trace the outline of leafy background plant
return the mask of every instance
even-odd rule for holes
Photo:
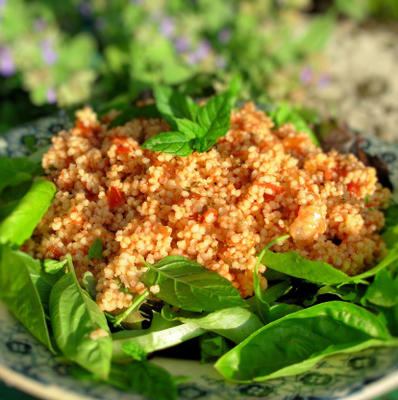
[[[59,2],[47,0],[30,1],[24,0],[1,0],[0,5],[0,130],[4,131],[17,124],[55,111],[55,106],[68,107],[95,99],[107,100],[123,93],[133,98],[155,83],[176,85],[195,96],[202,96],[223,89],[232,74],[238,72],[243,79],[242,97],[260,102],[286,98],[308,77],[309,69],[318,71],[319,80],[323,77],[318,56],[333,29],[335,14],[361,21],[370,17],[398,19],[398,4],[393,0],[318,1],[304,0],[273,1],[269,0],[188,0],[116,0],[109,2],[102,0],[70,0]]]

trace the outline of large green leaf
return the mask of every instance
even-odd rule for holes
[[[41,342],[49,349],[54,352],[47,325],[43,306],[37,285],[38,281],[31,275],[31,271],[34,271],[40,268],[40,262],[21,252],[13,250],[5,245],[0,245],[0,298],[20,322]]]
[[[103,379],[107,379],[110,369],[112,353],[112,342],[108,325],[104,314],[98,306],[80,286],[74,271],[70,256],[69,257],[69,272],[56,282],[52,289],[50,297],[50,317],[56,343],[63,354],[69,359],[75,362],[94,374]],[[105,334],[95,339],[91,339],[91,333],[100,330]]]
[[[236,343],[240,343],[257,330],[261,328],[263,325],[256,315],[246,309],[239,307],[228,308],[220,310],[207,314],[199,314],[187,312],[173,312],[170,307],[164,307],[162,310],[162,315],[169,319],[177,319],[182,322],[187,323],[195,323],[202,329],[213,332],[226,338]]]
[[[154,285],[158,285],[160,290],[155,295],[167,303],[188,311],[213,311],[234,306],[247,307],[238,290],[232,286],[230,282],[215,272],[207,269],[201,265],[184,257],[178,256],[167,256],[155,265],[145,264],[149,269],[141,278],[142,281],[148,288]]]
[[[333,301],[321,304],[289,314],[267,325],[250,336],[219,359],[215,366],[220,373],[227,379],[240,382],[247,382],[253,380],[260,381],[278,377],[298,374],[308,370],[326,356],[339,353],[359,351],[372,346],[398,346],[398,339],[392,338],[386,327],[379,321],[377,317],[365,309],[346,302]]]
[[[53,183],[39,177],[33,184],[26,195],[21,199],[10,215],[3,220],[0,225],[0,242],[18,246],[22,245],[32,235],[33,231],[50,205],[56,190],[55,186]]]

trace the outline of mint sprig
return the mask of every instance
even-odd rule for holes
[[[181,156],[186,156],[195,151],[200,152],[204,152],[208,150],[215,144],[217,140],[228,132],[230,125],[230,116],[232,107],[236,100],[237,94],[237,84],[236,80],[232,80],[230,89],[225,93],[213,97],[202,106],[198,106],[193,99],[169,88],[170,87],[158,86],[154,89],[156,104],[159,111],[172,128],[174,130],[167,132],[163,132],[149,139],[142,144],[142,147],[146,149]]]

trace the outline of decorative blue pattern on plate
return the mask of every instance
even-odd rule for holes
[[[358,354],[343,354],[328,358],[320,363],[310,371],[299,375],[257,383],[236,385],[225,382],[210,365],[202,365],[197,362],[166,359],[154,359],[157,363],[177,375],[187,375],[193,378],[179,385],[179,399],[188,400],[272,399],[278,400],[299,399],[315,400],[320,399],[341,399],[356,393],[366,397],[367,385],[389,375],[398,382],[398,349],[384,348],[369,349]],[[0,305],[0,378],[8,380],[14,371],[18,374],[18,379],[12,379],[14,383],[23,387],[27,387],[26,383],[36,384],[36,395],[39,391],[43,397],[52,398],[51,391],[55,386],[58,390],[57,397],[62,390],[62,400],[69,398],[135,400],[144,399],[139,395],[122,392],[110,386],[103,384],[78,381],[68,374],[67,367],[61,363],[29,334],[9,313],[1,303]],[[14,130],[0,140],[0,156],[22,156],[30,153],[26,137],[35,138],[37,147],[48,144],[52,135],[56,134],[59,130],[70,128],[70,123],[65,115],[61,114],[57,117],[50,117]],[[368,153],[380,155],[388,165],[391,172],[392,181],[398,185],[398,147],[384,143],[367,135],[361,145]]]

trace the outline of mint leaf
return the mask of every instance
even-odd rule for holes
[[[194,139],[197,137],[201,137],[205,135],[206,131],[198,124],[194,122],[187,119],[183,119],[177,118],[175,120],[177,127],[179,131],[192,139]]]
[[[206,104],[199,108],[198,117],[198,122],[202,128],[206,131],[205,135],[196,139],[194,143],[194,149],[200,152],[206,152],[217,140],[217,139],[225,135],[230,126],[231,99],[229,94],[225,93],[211,98]]]
[[[100,239],[98,237],[90,247],[88,253],[88,259],[90,260],[94,258],[96,258],[100,260],[102,260],[102,255],[103,247]]]
[[[192,154],[191,142],[192,138],[180,132],[170,131],[172,132],[164,132],[154,136],[149,139],[142,144],[142,146],[144,149],[182,156],[186,156]]]
[[[226,279],[222,277],[217,273],[209,270],[197,263],[184,257],[178,256],[167,256],[153,266],[145,262],[143,263],[149,268],[146,273],[142,275],[141,280],[148,288],[154,285],[159,285],[159,292],[154,295],[169,304],[188,311],[212,311],[235,306],[247,307],[247,305],[240,295],[239,291]]]
[[[195,101],[189,97],[184,95],[180,92],[174,91],[170,88],[165,86],[156,86],[154,89],[154,93],[156,101],[156,105],[159,111],[163,116],[167,122],[171,123],[171,127],[176,128],[173,118],[186,118],[195,121],[197,114],[199,108]]]

